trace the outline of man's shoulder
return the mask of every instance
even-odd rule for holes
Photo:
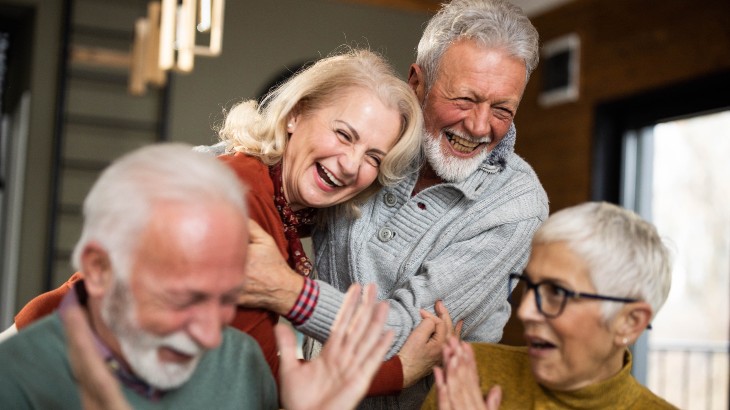
[[[512,178],[525,178],[529,180],[534,184],[542,189],[542,186],[536,173],[531,165],[524,159],[514,152],[508,156],[505,168],[503,172],[509,172]]]
[[[507,165],[503,171],[504,175],[504,183],[497,190],[506,193],[510,194],[505,197],[519,199],[524,207],[535,210],[542,219],[547,218],[548,206],[548,199],[547,194],[539,179],[537,174],[531,166],[525,160],[515,153],[511,153],[507,160]],[[490,194],[493,198],[494,193]]]
[[[23,329],[19,333],[0,344],[0,408],[79,408],[80,404],[77,391],[71,375],[66,350],[64,331],[58,315],[54,313]]]
[[[268,366],[265,361],[262,351],[258,344],[250,335],[229,326],[224,329],[222,336],[222,341],[219,347],[208,352],[205,360],[208,364],[221,370],[224,368],[233,373],[239,372],[242,369],[246,369],[246,372],[255,372],[263,369],[270,373]]]
[[[33,354],[36,348],[43,346],[56,350],[65,348],[65,340],[63,328],[60,319],[56,313],[54,313],[43,318],[23,329],[16,334],[0,344],[0,358],[8,355],[21,354]]]
[[[230,406],[230,400],[235,400],[241,408],[273,408],[276,404],[276,384],[270,369],[264,358],[260,348],[253,338],[235,328],[227,327],[223,332],[223,338],[219,347],[208,352],[198,365],[193,376],[186,384],[190,390],[186,393],[193,392],[208,395],[215,391],[215,397],[206,397],[211,408]],[[221,386],[228,386],[223,392],[219,390]]]

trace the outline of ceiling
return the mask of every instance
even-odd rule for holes
[[[352,1],[385,7],[397,8],[415,11],[424,11],[435,12],[445,0],[340,0],[343,1]],[[548,11],[573,0],[508,0],[521,8],[528,16],[532,17]]]

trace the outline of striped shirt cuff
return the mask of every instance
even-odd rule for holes
[[[289,312],[285,316],[294,326],[298,326],[306,322],[311,317],[318,300],[319,292],[319,286],[317,282],[305,276],[305,279],[304,285],[299,295],[295,304]]]

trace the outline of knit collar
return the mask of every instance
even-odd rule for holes
[[[314,220],[316,213],[316,209],[312,208],[305,208],[298,211],[293,211],[285,197],[283,187],[281,162],[280,162],[269,167],[269,173],[274,186],[274,202],[284,227],[284,233],[288,242],[289,264],[295,271],[304,276],[309,276],[312,271],[312,263],[304,251],[300,238],[303,236],[310,236],[314,224]]]
[[[513,122],[507,133],[495,148],[490,153],[480,167],[491,173],[503,171],[506,166],[507,159],[510,154],[514,152],[516,141],[516,128]]]
[[[516,140],[516,129],[513,122],[505,136],[473,173],[463,180],[458,182],[446,182],[436,185],[442,187],[451,187],[462,193],[467,199],[474,200],[478,198],[482,189],[485,187],[485,179],[491,175],[495,175],[503,172],[506,168],[508,159],[514,151]],[[408,189],[408,194],[412,193],[419,176],[417,172],[409,176]]]
[[[632,358],[630,351],[627,349],[624,356],[624,365],[620,371],[615,375],[608,379],[574,391],[554,391],[542,388],[543,393],[566,408],[584,408],[601,409],[624,408],[633,408],[633,405],[640,396],[642,391],[642,386],[631,376]],[[617,396],[616,392],[622,393]]]

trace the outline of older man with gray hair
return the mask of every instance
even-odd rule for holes
[[[264,276],[250,270],[250,305],[285,310],[297,304],[313,306],[312,314],[297,329],[319,341],[326,340],[345,290],[353,283],[378,283],[380,300],[387,300],[391,307],[387,324],[395,331],[395,341],[388,355],[396,354],[421,319],[420,309],[433,310],[441,299],[455,320],[463,320],[463,339],[470,341],[497,342],[511,313],[506,297],[509,272],[521,271],[527,262],[532,235],[548,215],[548,199],[533,169],[513,151],[517,134],[513,122],[527,82],[538,61],[538,32],[519,8],[504,0],[455,0],[447,4],[430,20],[420,41],[416,63],[411,66],[408,81],[422,104],[425,122],[423,141],[428,162],[419,171],[393,187],[387,187],[360,207],[363,215],[355,220],[332,214],[313,237],[318,288],[318,298],[273,301],[271,295],[282,294],[270,289],[288,289],[288,271],[274,267]],[[430,385],[424,381],[395,396],[365,400],[363,407],[382,408],[418,408]]]
[[[82,355],[100,355],[123,394],[112,397],[137,409],[155,408],[280,409],[280,403],[287,408],[348,408],[363,396],[392,339],[391,332],[381,333],[388,306],[376,304],[373,288],[366,289],[364,301],[358,308],[359,287],[354,287],[334,328],[327,355],[301,365],[294,354],[294,336],[277,330],[282,355],[281,396],[259,346],[251,337],[227,325],[233,318],[243,286],[249,240],[249,223],[245,202],[245,190],[234,173],[221,162],[181,144],[162,144],[145,147],[119,159],[103,172],[84,201],[84,226],[73,255],[74,266],[84,275],[65,296],[57,312],[32,325],[0,344],[0,408],[25,409],[77,409],[89,404],[76,383],[80,379],[83,393],[99,386],[85,374],[72,375],[71,366],[77,368],[79,351],[71,350],[76,359],[70,361],[65,349],[69,340],[60,319],[70,312],[81,312],[94,340]],[[104,368],[94,374],[105,376]]]

